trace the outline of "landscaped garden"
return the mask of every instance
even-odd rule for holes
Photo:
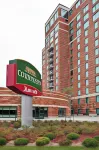
[[[97,122],[76,122],[68,121],[68,122],[61,120],[63,121],[59,121],[55,120],[57,121],[33,121],[33,128],[28,128],[26,127],[20,128],[21,126],[21,122],[19,121],[15,122],[13,121],[9,122],[3,121],[5,122],[0,122],[0,145],[1,145],[0,149],[4,150],[8,149],[9,150],[19,150],[23,148],[23,149],[30,150],[38,150],[42,148],[38,146],[46,146],[41,149],[50,150],[50,149],[57,150],[55,149],[63,150],[65,145],[65,150],[86,150],[85,146],[86,147],[89,149],[91,147],[99,149],[99,123]],[[18,146],[26,146],[26,147],[25,148],[23,147],[19,148]],[[10,146],[17,146],[18,147],[10,147],[8,146]],[[5,147],[1,147],[5,145],[7,146]],[[50,148],[49,146],[54,146]],[[28,145],[28,148],[27,146],[25,145]],[[39,147],[34,147],[37,146]],[[59,147],[54,147],[57,146]]]

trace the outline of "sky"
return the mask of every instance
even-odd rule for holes
[[[52,13],[58,4],[60,3],[68,7],[72,7],[70,6],[76,1],[74,0],[0,0],[0,87],[6,87],[6,65],[9,64],[9,60],[16,59],[22,59],[27,61],[34,65],[42,74],[42,49],[44,48],[45,42],[45,23]]]

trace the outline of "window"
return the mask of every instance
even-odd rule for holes
[[[58,78],[56,78],[56,85],[58,82]]]
[[[56,79],[58,76],[58,72],[56,72]]]
[[[78,84],[78,88],[80,88],[80,81]]]
[[[71,71],[73,68],[73,64],[71,64],[70,67]]]
[[[99,55],[99,49],[98,47],[95,51],[95,55]]]
[[[80,52],[78,52],[78,57],[80,57]]]
[[[88,38],[85,39],[85,44],[88,44]]]
[[[58,90],[58,86],[56,86],[56,92]]]
[[[73,78],[71,78],[70,81],[70,83],[73,83]]]
[[[95,22],[94,26],[96,30],[98,27],[98,22]]]
[[[85,47],[85,52],[88,52],[88,46]]]
[[[90,89],[86,88],[86,95],[89,94],[89,90]]]
[[[56,58],[56,63],[58,63],[58,58]]]
[[[93,21],[96,21],[99,17],[99,10],[93,17]]]
[[[58,37],[55,41],[55,44],[59,43],[58,42]]]
[[[80,67],[78,67],[78,73],[80,73]]]
[[[88,53],[85,57],[86,62],[88,59]]]
[[[78,80],[80,80],[80,75],[78,75]]]
[[[76,10],[80,5],[80,0],[76,3]]]
[[[50,28],[52,26],[54,22],[54,18],[51,18],[50,23]]]
[[[69,25],[70,30],[73,26],[73,22],[72,21]]]
[[[73,54],[73,50],[70,50],[70,54],[72,55]]]
[[[99,67],[96,67],[96,74],[98,74],[99,72]]]
[[[73,39],[73,35],[71,36],[70,37],[70,41],[74,40]]]
[[[90,103],[89,102],[89,100],[87,96],[86,98],[86,104]]]
[[[78,92],[78,96],[82,95],[81,94],[80,89]]]
[[[72,15],[73,11],[73,10],[72,8],[69,12],[69,15]]]
[[[74,47],[73,46],[73,42],[71,43],[70,44],[70,48]]]
[[[55,28],[55,34],[57,32],[59,28],[59,23]]]
[[[54,16],[55,20],[55,22],[58,17],[58,11],[57,11]]]
[[[13,118],[17,117],[17,108],[16,107],[8,106],[0,106],[0,118]]]
[[[58,32],[55,33],[55,38],[59,37],[58,36]]]
[[[84,17],[84,21],[86,21],[89,17],[89,13],[87,13]]]
[[[99,83],[99,76],[97,76],[96,79],[96,83]]]
[[[97,10],[99,9],[99,3],[97,3],[93,8],[93,13]]]
[[[79,36],[81,34],[81,30],[80,28],[77,32],[77,36]]]
[[[58,57],[58,51],[56,51],[56,57]]]
[[[92,3],[94,4],[99,0],[92,0]]]
[[[89,26],[89,22],[88,20],[85,24],[84,22],[84,29],[88,28]]]
[[[99,30],[95,31],[95,38],[99,37],[98,36],[98,31]]]
[[[95,46],[98,46],[99,42],[98,38],[96,41],[95,39]]]
[[[85,36],[88,36],[88,30],[85,31]]]
[[[88,71],[86,71],[86,79],[88,76]]]
[[[86,5],[83,10],[83,13],[86,13],[88,11],[89,7],[89,5]]]
[[[88,63],[86,63],[86,69],[88,69]]]
[[[81,20],[80,19],[80,13],[77,17],[77,21]]]
[[[53,41],[53,37],[51,38],[50,39],[50,43],[54,42]]]
[[[77,43],[81,42],[80,41],[80,37],[77,38]]]
[[[56,67],[56,70],[58,70],[58,64]]]
[[[87,87],[89,83],[88,80],[85,80],[86,85]]]
[[[58,45],[56,45],[56,52],[58,49]]]
[[[46,26],[46,30],[45,28],[46,32],[49,30],[49,22]]]
[[[96,64],[99,64],[99,58],[96,58],[95,60]]]
[[[71,63],[73,61],[73,57],[71,57],[70,60]]]
[[[72,28],[69,33],[72,34],[74,34],[72,33],[74,32]]]
[[[99,96],[96,96],[96,102],[99,102]]]
[[[78,29],[81,25],[81,21],[77,23],[77,27]]]
[[[97,85],[96,88],[96,92],[99,92],[99,85]]]
[[[78,65],[80,65],[80,60],[78,60]]]
[[[61,16],[65,18],[66,18],[66,15],[67,11],[63,9],[61,9]]]
[[[78,99],[78,104],[80,104],[80,99]]]
[[[77,46],[78,50],[80,49],[80,44]]]
[[[54,29],[50,34],[50,39],[54,34]]]

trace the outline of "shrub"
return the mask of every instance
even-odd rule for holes
[[[98,141],[96,139],[92,138],[88,138],[84,140],[82,144],[86,147],[97,147],[98,145]]]
[[[67,138],[71,140],[74,140],[79,138],[80,136],[80,135],[75,133],[71,133],[67,135]]]
[[[67,146],[71,145],[72,141],[68,139],[65,140],[58,143],[60,144],[58,145],[63,146]]]
[[[16,129],[21,127],[21,123],[19,121],[15,121],[17,122],[14,122],[14,128],[16,128]]]
[[[17,138],[14,142],[15,145],[18,146],[23,145],[27,145],[29,143],[29,139],[25,138]]]
[[[99,136],[95,136],[94,138],[98,141],[99,141]]]
[[[45,133],[45,137],[47,137],[51,140],[53,140],[55,138],[55,134],[51,133],[47,133],[46,135]]]
[[[0,146],[5,145],[7,142],[5,138],[0,138]]]
[[[50,141],[51,140],[47,137],[41,137],[37,139],[36,142],[37,147],[38,146],[42,146],[48,144]]]

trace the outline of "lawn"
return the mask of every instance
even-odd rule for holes
[[[99,148],[95,148],[97,149],[93,148],[89,149],[90,148],[78,147],[29,147],[25,146],[27,147],[0,147],[0,150],[99,150]]]

